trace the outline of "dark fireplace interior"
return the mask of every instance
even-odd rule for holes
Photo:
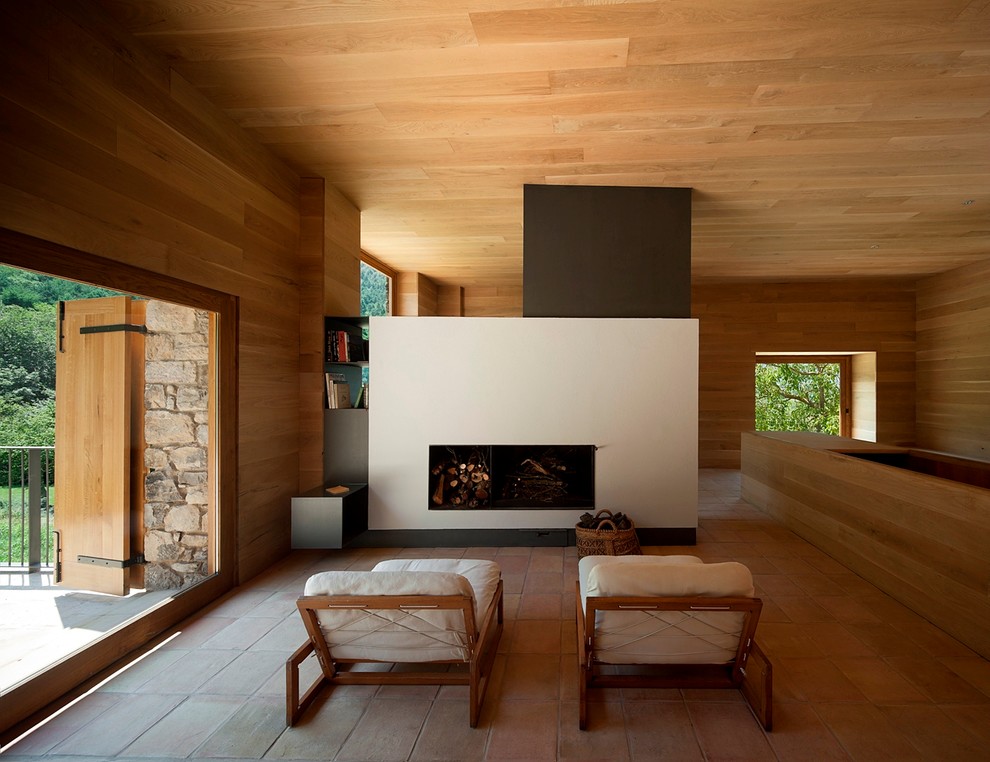
[[[589,508],[594,506],[594,445],[430,445],[429,450],[430,472],[429,508],[437,510]]]

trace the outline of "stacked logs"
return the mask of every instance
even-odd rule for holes
[[[596,530],[600,529],[603,522],[609,522],[608,529],[626,530],[632,527],[630,520],[621,512],[616,512],[614,515],[607,511],[600,511],[595,515],[586,512],[580,516],[577,526],[588,529]]]
[[[458,457],[456,452],[448,448],[451,457],[432,468],[431,473],[436,478],[436,486],[432,498],[433,503],[439,505],[448,504],[463,508],[472,508],[483,507],[489,504],[491,474],[484,453],[475,448],[466,460]]]

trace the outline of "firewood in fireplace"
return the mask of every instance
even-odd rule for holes
[[[447,447],[448,456],[432,468],[431,473],[438,482],[432,496],[433,504],[470,508],[488,507],[490,495],[489,484],[491,479],[490,471],[484,451],[479,448],[471,448],[466,452],[459,452],[451,447]]]
[[[531,458],[524,459],[516,470],[507,475],[503,489],[503,498],[516,500],[521,499],[549,503],[565,496],[569,490],[564,474],[568,466],[552,455],[544,455],[538,460]]]

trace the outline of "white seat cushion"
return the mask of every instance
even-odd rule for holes
[[[452,573],[432,572],[414,576],[400,572],[338,571],[328,571],[313,575],[307,581],[304,588],[304,596],[334,595],[367,596],[400,595],[474,595],[470,584],[463,576]]]
[[[500,576],[500,569],[496,562],[486,560],[464,559],[395,559],[379,562],[372,571],[416,572],[425,571],[451,573],[461,575],[468,580],[474,595],[476,620],[480,617],[487,608],[496,593]]]
[[[470,639],[460,610],[405,609],[387,610],[333,608],[318,610],[317,618],[335,658],[389,662],[423,662],[449,660],[470,660]],[[464,595],[472,600],[475,613],[475,627],[480,626],[478,601],[483,601],[485,608],[494,597],[500,576],[499,566],[491,561],[436,559],[400,559],[381,562],[372,571],[328,571],[311,576],[304,587],[304,595],[365,596],[437,595]]]
[[[752,576],[748,568],[739,562],[705,563],[668,562],[663,563],[645,564],[599,564],[589,570],[587,584],[587,595],[685,597],[697,596],[710,597],[731,597],[735,596],[752,597],[755,593]]]
[[[729,663],[735,658],[745,617],[741,612],[709,611],[693,612],[645,610],[599,611],[594,622],[595,642],[594,658],[597,662],[616,664]],[[752,597],[755,592],[749,568],[735,562],[706,564],[695,561],[673,562],[668,561],[641,562],[593,565],[588,571],[586,585],[587,597]]]
[[[656,555],[626,555],[624,556],[586,556],[581,558],[578,564],[580,592],[582,604],[588,594],[588,578],[591,570],[603,565],[610,565],[614,564],[637,569],[662,564],[702,564],[703,562],[700,558],[690,555],[672,555],[668,556]]]

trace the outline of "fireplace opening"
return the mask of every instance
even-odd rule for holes
[[[588,508],[594,506],[594,445],[430,445],[429,450],[430,472],[429,508],[435,510]]]

